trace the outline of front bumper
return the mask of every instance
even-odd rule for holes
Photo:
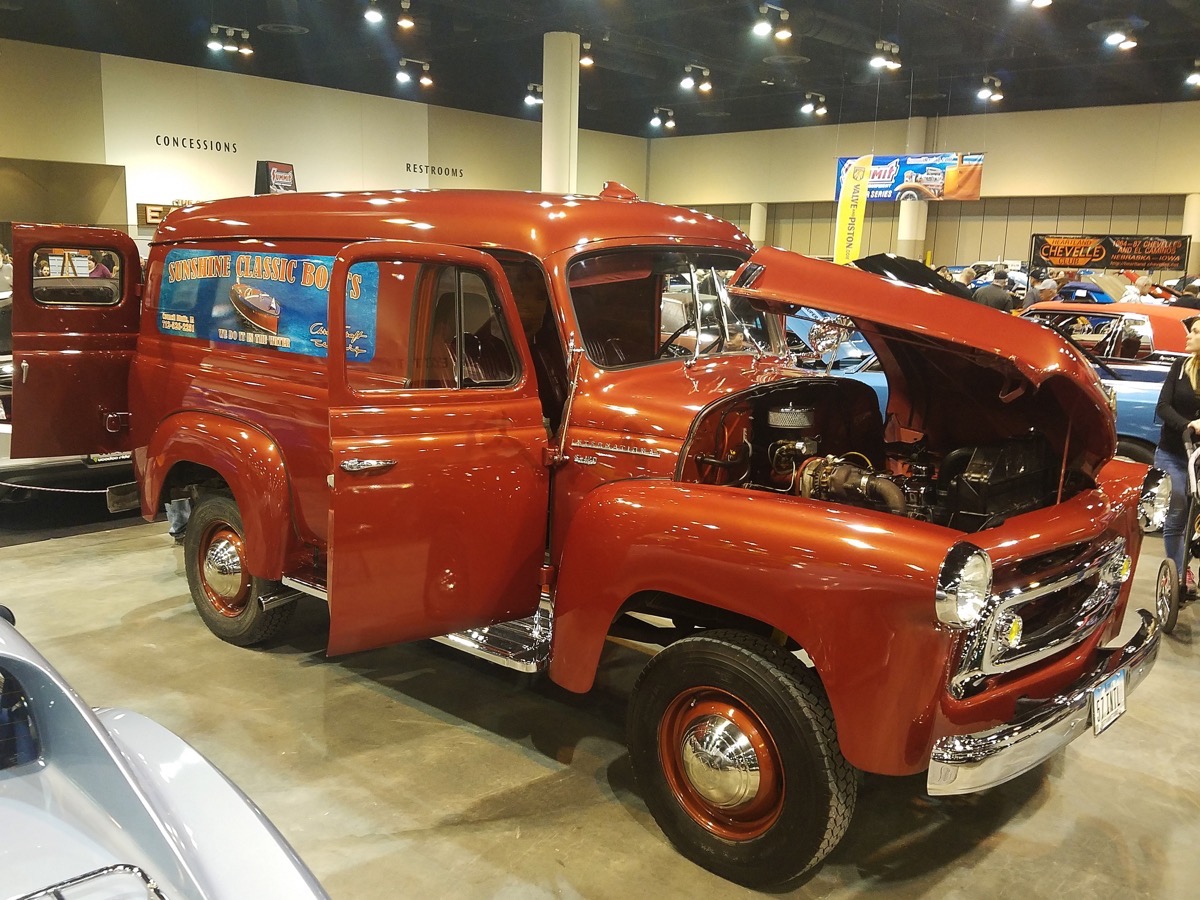
[[[1118,669],[1126,668],[1126,696],[1138,686],[1152,667],[1157,655],[1160,637],[1159,625],[1153,614],[1143,609],[1138,611],[1143,623],[1136,634],[1123,646],[1102,649],[1100,660],[1094,668],[1065,692],[1040,704],[1009,723],[979,733],[943,737],[934,744],[927,780],[927,791],[931,796],[972,793],[1003,783],[1034,768],[1083,733],[1091,724],[1091,693]]]

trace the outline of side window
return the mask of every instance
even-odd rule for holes
[[[33,297],[39,303],[47,305],[117,305],[121,299],[120,254],[114,250],[100,247],[43,247],[34,252],[32,264]]]
[[[15,767],[35,760],[39,754],[39,745],[36,729],[29,711],[27,696],[14,675],[0,668],[0,770]]]
[[[373,299],[376,314],[374,353],[360,358],[355,353],[353,324],[347,337],[347,376],[349,387],[357,392],[388,390],[466,388],[509,385],[516,379],[516,358],[493,291],[481,272],[449,266],[433,266],[397,261],[355,263],[348,273],[347,322],[354,323],[355,292],[360,289],[363,299]]]

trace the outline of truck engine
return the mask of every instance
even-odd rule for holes
[[[678,475],[681,480],[733,486],[873,509],[971,532],[998,524],[1011,515],[1054,504],[1059,496],[1059,466],[1044,436],[1032,431],[985,444],[933,449],[925,439],[885,443],[883,422],[874,391],[865,384],[846,378],[816,378],[751,390],[712,405],[696,422],[682,454]]]

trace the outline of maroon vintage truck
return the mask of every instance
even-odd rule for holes
[[[1025,773],[1088,729],[1100,734],[1153,664],[1160,634],[1152,612],[1126,609],[1141,514],[1161,515],[1169,488],[1159,472],[1115,459],[1112,412],[1095,373],[1077,351],[1047,329],[957,299],[774,249],[758,250],[731,224],[691,210],[643,202],[615,184],[596,197],[473,191],[408,191],[271,196],[204,203],[173,212],[157,232],[144,270],[132,240],[112,230],[16,226],[14,456],[133,450],[143,515],[153,519],[172,498],[193,501],[185,548],[188,583],[200,616],[220,638],[248,646],[275,636],[303,593],[328,600],[330,655],[429,637],[582,692],[591,689],[607,635],[624,635],[654,651],[631,696],[628,735],[632,766],[649,809],[679,851],[722,876],[757,888],[793,882],[824,858],[845,833],[855,804],[857,770],[899,776],[927,771],[931,794],[975,792]],[[890,383],[886,415],[867,386],[796,365],[784,339],[783,313],[819,316],[814,343],[854,328],[871,344]],[[122,289],[117,302],[31,276],[33,258],[65,248],[113,255]],[[66,432],[37,412],[51,409],[79,426]]]

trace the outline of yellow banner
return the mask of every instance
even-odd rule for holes
[[[866,213],[866,208],[873,155],[864,155],[851,163],[844,176],[837,208],[837,227],[835,239],[834,262],[838,264],[847,264],[861,256],[862,236]]]

